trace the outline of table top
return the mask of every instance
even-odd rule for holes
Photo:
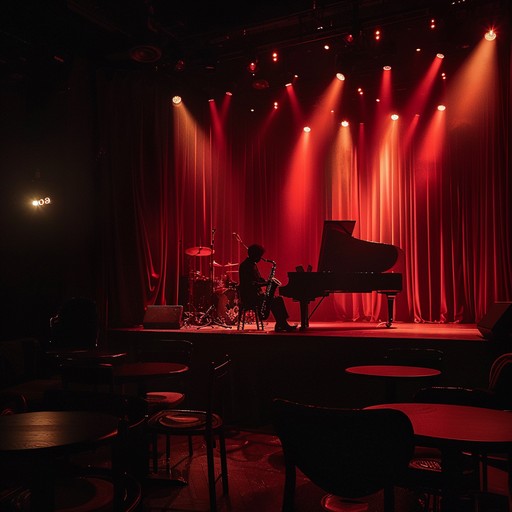
[[[181,363],[165,362],[133,362],[131,363],[122,363],[114,367],[114,377],[118,379],[127,380],[135,380],[160,376],[166,376],[180,374],[187,372],[190,368],[186,365]]]
[[[397,378],[421,378],[432,377],[440,375],[441,371],[433,368],[404,365],[363,365],[361,366],[354,366],[346,368],[345,372],[353,374],[378,377]]]
[[[416,439],[430,446],[448,446],[466,449],[470,447],[476,449],[498,449],[512,452],[512,412],[507,411],[460,405],[423,403],[389,403],[370,406],[365,409],[379,409],[386,408],[397,409],[405,413],[411,421]]]
[[[118,424],[119,420],[116,416],[97,412],[85,411],[39,411],[0,416],[0,453],[5,455],[16,453],[31,453],[55,450],[84,447],[113,438],[117,435]]]
[[[127,352],[117,351],[109,351],[101,349],[102,350],[59,350],[47,352],[47,355],[54,357],[59,361],[82,361],[84,362],[91,361],[103,363],[116,362],[120,361],[127,356]]]

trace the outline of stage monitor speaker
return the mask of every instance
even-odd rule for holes
[[[494,302],[489,308],[487,312],[477,325],[477,327],[485,339],[505,339],[511,337],[512,333],[512,302]]]
[[[183,305],[148,305],[144,316],[143,325],[145,329],[180,329],[182,325],[183,309]]]

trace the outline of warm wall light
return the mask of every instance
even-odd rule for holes
[[[490,29],[490,30],[486,32],[484,37],[485,37],[486,40],[491,41],[495,40],[497,35],[495,31],[492,29]]]
[[[41,207],[46,206],[51,204],[51,202],[52,202],[50,197],[46,196],[47,197],[32,200],[31,203],[33,207]]]
[[[182,99],[181,96],[177,95],[176,95],[172,97],[172,102],[173,106],[178,106],[182,103]]]

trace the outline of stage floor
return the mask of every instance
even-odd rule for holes
[[[207,326],[184,325],[181,329],[145,329],[141,326],[122,330],[152,332],[185,332],[197,334],[212,335],[273,335],[281,337],[297,336],[302,337],[312,336],[347,338],[361,337],[368,338],[401,339],[439,339],[481,342],[487,341],[482,335],[475,324],[466,324],[454,323],[448,324],[408,323],[394,322],[390,328],[386,327],[385,323],[355,322],[311,322],[309,328],[302,331],[298,328],[293,333],[274,333],[274,322],[265,322],[265,331],[257,331],[255,324],[246,324],[244,331],[238,330],[236,325],[224,327],[214,324]]]

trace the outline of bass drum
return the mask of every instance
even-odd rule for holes
[[[212,281],[208,278],[200,276],[195,278],[193,282],[193,304],[194,308],[198,311],[205,311],[211,306],[211,301]]]
[[[217,313],[220,320],[227,325],[234,325],[237,323],[239,310],[238,303],[238,298],[237,289],[229,288],[222,293],[215,295],[217,303],[216,305]]]

